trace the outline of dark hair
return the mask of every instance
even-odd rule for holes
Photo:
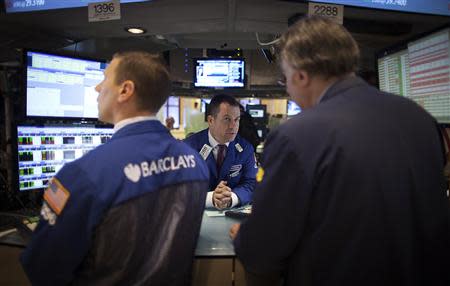
[[[220,104],[222,103],[226,103],[230,105],[230,106],[234,106],[239,108],[239,104],[234,97],[224,94],[219,94],[217,95],[216,95],[212,98],[208,107],[208,115],[212,115],[210,116],[216,117],[220,110]]]
[[[301,69],[313,75],[319,75],[326,78],[348,74],[357,70],[359,61],[360,54],[358,46],[356,42],[349,32],[341,25],[329,19],[318,16],[311,16],[302,18],[298,21],[285,32],[279,41],[278,46],[282,59],[291,66],[296,69]]]
[[[151,54],[146,52],[136,51],[132,51],[130,52],[123,52],[114,54],[113,59],[118,59],[118,64],[116,69],[115,80],[117,84],[119,84],[127,80],[129,80],[133,82],[135,86],[135,92],[137,96],[137,100],[138,108],[142,110],[147,110],[156,113],[168,98],[171,90],[171,82],[168,70],[164,62],[160,56],[156,54]]]

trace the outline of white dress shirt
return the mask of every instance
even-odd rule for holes
[[[220,144],[212,135],[208,129],[208,134],[209,144],[212,148],[212,152],[215,159],[217,160],[218,149],[219,149],[218,145]],[[211,191],[207,193],[205,207],[210,208],[214,207],[213,202],[213,191]],[[233,207],[237,205],[239,201],[237,196],[233,191],[231,197],[232,198],[232,202],[231,207]],[[225,158],[230,142],[224,144],[228,147],[227,148],[224,155]]]
[[[138,117],[133,117],[124,119],[118,122],[114,125],[114,132],[116,132],[122,128],[130,124],[135,123],[142,121],[149,120],[158,120],[156,116],[136,116]]]

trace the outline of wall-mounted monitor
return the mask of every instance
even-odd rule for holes
[[[247,111],[255,121],[265,121],[267,120],[266,111],[267,106],[265,105],[247,105],[246,109]]]
[[[287,116],[293,116],[301,112],[301,108],[295,102],[291,100],[288,100],[287,103]]]
[[[207,108],[210,103],[211,99],[212,98],[202,98],[201,101],[201,106],[200,111],[203,113],[207,113]]]
[[[447,0],[434,0],[430,1],[418,0],[367,0],[363,1],[349,0],[315,0],[307,2],[322,2],[326,3],[337,4],[370,8],[377,9],[390,10],[402,12],[406,12],[419,13],[441,15],[446,15],[450,16],[449,1]]]
[[[28,12],[42,10],[47,10],[68,8],[72,8],[79,7],[88,6],[89,3],[102,2],[98,0],[51,0],[5,0],[5,9],[7,13],[20,12]],[[151,0],[120,0],[120,3],[141,2],[149,1]]]
[[[161,108],[161,110],[163,114],[163,119],[165,120],[170,117],[174,118],[174,123],[173,128],[178,129],[180,126],[180,98],[175,96],[169,96],[167,100],[163,105]]]
[[[215,88],[219,89],[224,88],[245,88],[245,60],[241,58],[197,58],[193,59],[194,63],[194,87],[201,88]]]
[[[95,90],[96,85],[102,81],[104,77],[103,73],[106,66],[106,62],[87,59],[76,57],[64,56],[48,53],[29,50],[25,52],[26,76],[26,113],[27,117],[57,118],[64,119],[98,119],[97,99],[98,94]]]
[[[19,190],[22,191],[45,188],[52,177],[61,169],[64,164],[79,158],[99,145],[107,142],[113,135],[113,128],[86,127],[64,126],[55,127],[31,126],[17,126],[17,158],[18,162],[17,166]]]
[[[450,28],[444,29],[430,33],[418,39],[412,40],[403,45],[405,48],[395,50],[389,49],[378,54],[378,69],[379,85],[381,90],[407,97],[416,102],[436,118],[439,123],[450,123]]]

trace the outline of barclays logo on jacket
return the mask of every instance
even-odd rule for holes
[[[139,181],[141,177],[146,177],[151,176],[155,174],[160,174],[165,172],[174,171],[183,168],[194,168],[196,164],[194,155],[180,155],[178,156],[168,156],[160,159],[149,161],[151,162],[144,161],[138,164],[128,163],[124,168],[124,173],[127,178],[131,181],[135,183]]]

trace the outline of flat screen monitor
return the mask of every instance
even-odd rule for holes
[[[266,105],[247,105],[246,109],[249,114],[256,120],[262,120],[266,118]]]
[[[327,3],[362,7],[378,9],[398,11],[401,12],[407,12],[428,14],[443,15],[450,15],[449,2],[448,0],[434,0],[430,1],[418,0],[366,0],[362,1],[350,0],[315,0],[307,2],[322,2]]]
[[[446,28],[429,34],[420,38],[408,42],[405,49],[393,52],[386,51],[378,56],[378,67],[379,85],[381,90],[407,97],[416,102],[431,114],[440,123],[450,123],[450,29]]]
[[[391,53],[386,53],[378,58],[377,62],[378,66],[378,72],[379,86],[382,91],[384,91],[404,96],[409,97],[410,87],[410,74],[409,55],[408,50],[409,49],[405,48]]]
[[[64,126],[55,127],[43,126],[17,126],[17,135],[18,165],[17,163],[19,190],[22,191],[45,188],[52,177],[61,169],[64,164],[77,159],[96,147],[108,141],[111,137],[113,133],[113,128],[84,127]]]
[[[103,61],[98,61],[34,51],[26,51],[26,113],[27,117],[36,117],[74,119],[98,119],[97,99],[98,94],[95,90],[96,85],[102,81],[104,77],[103,73],[107,64]]]
[[[178,129],[180,126],[180,98],[175,96],[169,96],[167,100],[163,105],[161,108],[163,115],[164,120],[165,120],[170,117],[174,118],[174,123],[173,128]]]
[[[241,58],[198,58],[193,60],[195,69],[194,74],[194,87],[201,88],[245,88],[245,61]]]
[[[98,0],[51,0],[5,0],[5,9],[7,13],[20,12],[28,12],[42,10],[47,10],[68,8],[83,7],[88,6],[89,3],[102,2]],[[120,0],[120,3],[141,2],[149,1],[151,0]]]
[[[301,112],[301,108],[295,102],[291,100],[288,100],[287,103],[287,116],[293,116]]]
[[[201,101],[201,110],[199,110],[203,113],[207,113],[207,107],[210,103],[211,99],[209,98],[202,98]]]

